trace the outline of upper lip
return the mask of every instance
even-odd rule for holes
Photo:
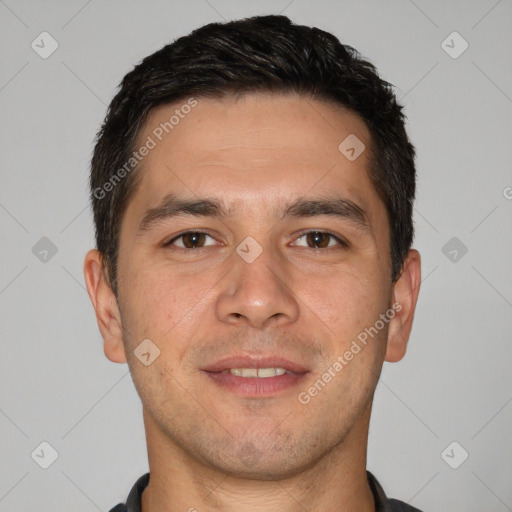
[[[269,355],[267,356],[228,356],[204,367],[200,370],[211,372],[221,372],[225,370],[236,368],[281,368],[296,373],[304,373],[308,371],[305,367],[297,363],[276,355]]]

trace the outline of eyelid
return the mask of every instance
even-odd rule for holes
[[[199,229],[189,229],[175,235],[169,240],[163,244],[164,247],[171,246],[178,247],[176,248],[185,250],[189,251],[193,249],[185,247],[175,246],[172,243],[188,234],[201,233],[209,237],[218,242],[212,234],[206,230],[198,228]],[[203,249],[211,246],[206,246],[204,247],[197,247],[192,250]]]
[[[349,243],[343,238],[339,235],[335,233],[328,230],[322,229],[307,229],[299,232],[294,240],[296,240],[306,235],[313,233],[317,233],[324,234],[330,236],[335,239],[338,243],[338,245],[349,248]],[[315,248],[320,250],[330,248],[329,247],[325,248]]]

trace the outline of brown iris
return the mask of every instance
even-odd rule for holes
[[[305,235],[309,246],[310,242],[314,247],[319,248],[323,248],[328,246],[331,236],[330,234],[319,232],[312,232]]]
[[[182,236],[183,245],[188,248],[197,248],[195,247],[204,243],[206,235],[205,233],[197,232],[190,232],[192,233],[187,233]]]

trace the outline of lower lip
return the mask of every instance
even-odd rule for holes
[[[286,373],[282,375],[273,377],[261,378],[242,377],[234,375],[229,372],[225,373],[221,372],[211,372],[205,371],[204,373],[218,385],[223,388],[242,396],[247,397],[261,397],[272,396],[296,386],[301,382],[307,373],[295,374],[290,374]]]

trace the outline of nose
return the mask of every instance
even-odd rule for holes
[[[258,258],[250,263],[243,260],[237,253],[233,254],[233,265],[223,281],[223,287],[218,296],[216,306],[216,314],[218,319],[223,322],[233,324],[245,324],[260,329],[267,327],[273,323],[275,327],[295,322],[299,316],[299,302],[292,289],[291,276],[287,269],[284,261],[280,261],[278,255],[274,255],[270,249],[264,250]]]

